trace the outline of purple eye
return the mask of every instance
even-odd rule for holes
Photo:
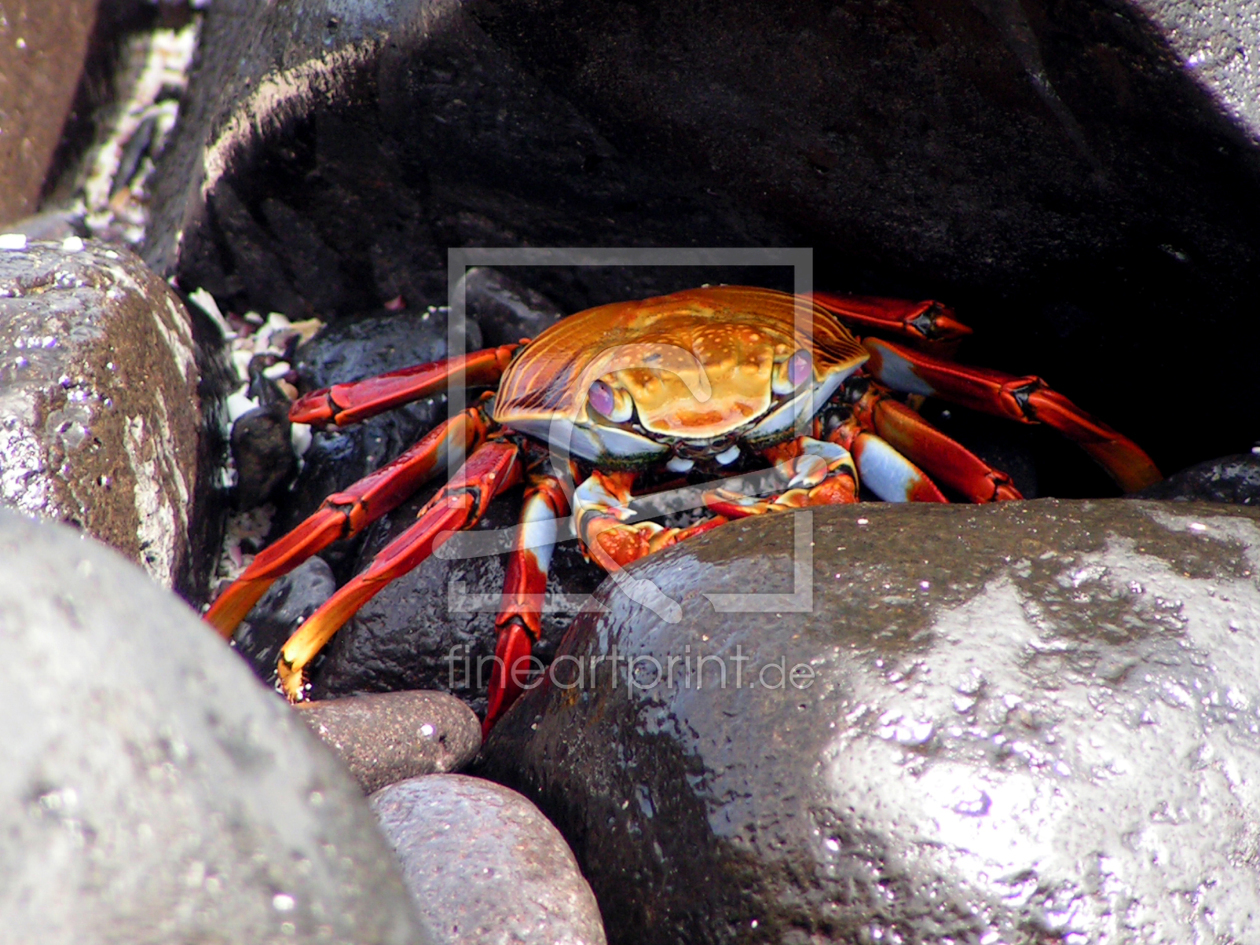
[[[590,387],[588,391],[588,402],[591,408],[606,417],[610,417],[615,410],[616,400],[614,393],[610,386],[603,381],[597,380]]]
[[[799,386],[812,376],[812,356],[807,350],[798,350],[789,359],[787,367],[787,375],[790,382],[794,387]]]

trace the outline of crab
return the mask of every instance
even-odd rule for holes
[[[723,286],[595,307],[562,320],[530,339],[306,394],[292,404],[293,422],[345,425],[460,383],[494,388],[473,406],[448,418],[395,460],[329,499],[303,523],[260,553],[208,610],[205,619],[228,638],[272,582],[335,541],[350,537],[403,502],[445,465],[451,449],[468,454],[457,474],[421,510],[416,521],[307,619],[283,646],[276,673],[289,699],[303,699],[305,669],[336,631],[377,591],[426,559],[454,533],[477,524],[491,499],[524,480],[525,502],[505,578],[485,726],[487,733],[526,685],[531,648],[541,635],[541,610],[552,549],[568,516],[586,555],[617,577],[629,563],[735,518],[859,500],[859,483],[884,501],[949,501],[941,487],[970,502],[1022,499],[1011,479],[926,422],[911,406],[929,396],[1024,423],[1045,422],[1082,446],[1126,492],[1140,489],[1162,478],[1154,463],[1135,443],[1083,411],[1036,376],[1016,376],[955,363],[939,351],[971,332],[941,303],[830,295],[796,296],[763,288]],[[770,467],[755,495],[732,478],[701,492],[704,517],[691,524],[667,526],[638,518],[635,487],[744,471],[757,465]],[[846,325],[900,338],[856,337]]]

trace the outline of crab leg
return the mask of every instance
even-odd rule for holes
[[[509,557],[504,587],[502,608],[496,618],[497,645],[489,683],[487,712],[483,725],[483,735],[487,733],[523,691],[523,681],[528,675],[529,657],[542,632],[541,616],[549,569],[557,533],[557,520],[569,513],[569,502],[557,477],[547,475],[533,477],[526,493],[516,545]]]
[[[889,502],[931,502],[948,503],[947,499],[929,477],[913,463],[879,436],[863,431],[857,420],[851,416],[830,435],[829,440],[842,445],[851,451],[863,484],[880,498]]]
[[[579,540],[592,558],[607,571],[614,572],[640,558],[727,522],[724,516],[718,515],[686,528],[664,527],[652,521],[628,522],[636,513],[631,507],[634,473],[625,471],[603,472],[596,470],[573,493],[574,518]]]
[[[853,415],[863,429],[877,434],[903,456],[925,469],[935,481],[949,487],[976,503],[1023,498],[1007,474],[990,466],[957,442],[931,425],[916,412],[900,402],[889,397],[878,387],[872,386],[853,407]]]
[[[730,518],[734,518],[811,506],[854,503],[858,500],[857,473],[851,453],[840,444],[804,436],[766,450],[763,455],[775,464],[777,472],[788,480],[785,492],[761,500],[722,488],[705,494],[706,507]]]
[[[461,357],[412,366],[353,383],[336,385],[306,394],[294,402],[290,410],[290,419],[294,422],[321,425],[331,423],[347,425],[381,413],[397,406],[439,393],[448,386],[491,385],[497,383],[519,345],[504,345],[499,347],[470,353]]]
[[[1135,491],[1159,481],[1163,477],[1145,452],[1134,442],[1086,413],[1064,396],[1050,389],[1041,378],[1031,375],[1019,377],[984,368],[959,365],[878,339],[868,338],[862,342],[871,356],[864,369],[886,386],[898,391],[936,396],[979,411],[1027,423],[1043,421],[1076,442],[1105,469],[1125,492]]]
[[[329,496],[313,514],[290,532],[259,553],[236,581],[221,594],[203,617],[224,636],[229,637],[274,581],[334,542],[357,534],[366,526],[395,508],[409,497],[438,470],[445,468],[450,447],[455,443],[467,452],[474,449],[485,440],[487,421],[479,408],[470,408],[441,424],[390,463],[353,484],[347,489]]]
[[[878,330],[921,341],[945,342],[958,340],[972,333],[972,329],[955,318],[953,310],[936,301],[928,300],[916,302],[889,298],[835,295],[815,291],[813,295],[814,301],[844,322],[864,330]]]
[[[389,583],[419,565],[456,531],[472,527],[479,521],[492,498],[520,481],[521,471],[518,446],[501,440],[486,443],[471,454],[454,478],[435,495],[419,514],[416,522],[378,553],[369,566],[344,585],[303,623],[282,648],[277,670],[284,691],[291,701],[298,701],[302,694],[304,668],[335,633],[359,608]]]

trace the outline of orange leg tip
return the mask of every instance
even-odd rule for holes
[[[305,701],[305,676],[304,671],[282,656],[277,662],[277,672],[282,692],[291,704]]]

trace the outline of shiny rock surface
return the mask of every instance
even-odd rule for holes
[[[23,249],[0,250],[0,483],[0,503],[23,513],[73,524],[137,562],[159,583],[193,596],[205,580],[203,562],[212,543],[212,517],[203,513],[210,499],[209,449],[201,414],[200,381],[192,320],[177,296],[129,250],[72,238],[62,243],[32,242]]]
[[[608,612],[580,614],[556,659],[567,670],[525,697],[491,735],[479,771],[531,796],[568,837],[598,896],[613,942],[1243,942],[1260,936],[1256,837],[1260,834],[1260,516],[1252,509],[1207,504],[1045,500],[983,507],[856,506],[779,516],[728,525],[642,562],[628,573],[678,605],[675,624],[604,584]],[[705,595],[755,592],[781,597],[734,601],[720,614]],[[655,674],[650,658],[667,667],[673,657],[675,683]]]

